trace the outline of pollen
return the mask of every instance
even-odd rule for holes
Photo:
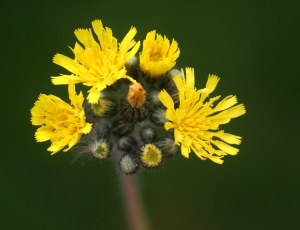
[[[144,103],[146,99],[146,92],[145,90],[140,83],[133,83],[129,88],[128,94],[127,96],[127,100],[130,105],[134,108],[140,108]]]
[[[146,167],[152,168],[150,167],[156,167],[161,163],[162,159],[162,153],[160,149],[158,148],[153,144],[147,144],[141,148],[142,154],[141,153],[141,158],[142,162],[146,165]]]

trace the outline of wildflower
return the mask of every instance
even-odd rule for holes
[[[73,74],[52,77],[52,83],[56,85],[68,84],[69,80],[70,79],[76,83],[82,83],[87,86],[90,86],[89,94],[87,98],[90,103],[96,103],[98,100],[100,95],[100,91],[113,84],[119,79],[124,78],[129,80],[134,83],[136,82],[134,79],[126,75],[125,62],[135,55],[139,48],[140,42],[136,43],[133,39],[136,33],[136,29],[132,27],[124,38],[121,43],[117,44],[117,39],[112,34],[112,30],[107,27],[104,29],[101,20],[94,20],[92,24],[93,29],[98,38],[99,43],[96,42],[90,29],[79,29],[75,30],[75,34],[78,40],[83,44],[84,48],[76,42],[75,46],[72,50],[75,56],[75,60],[60,54],[56,54],[53,59],[53,62],[69,70]]]
[[[219,78],[214,75],[209,75],[205,88],[200,90],[196,90],[194,84],[194,69],[190,68],[186,68],[186,78],[182,69],[182,77],[178,76],[174,76],[174,81],[179,92],[179,108],[175,109],[173,99],[164,89],[159,93],[158,97],[166,108],[166,117],[169,121],[165,122],[165,130],[174,129],[174,134],[175,144],[181,145],[181,152],[183,156],[188,157],[191,150],[192,149],[199,158],[203,160],[207,158],[217,163],[222,164],[223,162],[222,157],[228,154],[235,155],[238,153],[238,149],[229,145],[230,144],[241,144],[241,137],[226,133],[222,130],[217,132],[219,125],[228,123],[233,118],[243,115],[246,111],[243,104],[235,105],[237,102],[237,97],[231,95],[226,97],[213,108],[213,103],[218,100],[220,96],[213,97],[208,101],[204,103],[209,94],[213,92],[217,85]],[[212,139],[215,137],[221,139],[219,140]],[[219,149],[215,149],[212,145],[213,145]]]
[[[143,49],[140,55],[140,67],[143,72],[147,75],[152,78],[157,78],[161,76],[171,69],[176,64],[176,60],[181,52],[178,47],[178,43],[173,39],[171,45],[169,40],[164,35],[164,38],[158,34],[156,36],[156,31],[154,30],[147,34],[146,38],[143,43]]]
[[[85,112],[82,106],[84,98],[82,94],[76,95],[75,89],[75,85],[71,82],[68,87],[69,95],[70,100],[72,105],[65,102],[59,98],[53,95],[49,95],[41,94],[35,104],[31,111],[32,118],[31,119],[32,124],[37,126],[42,125],[42,127],[38,128],[35,134],[36,142],[41,142],[49,140],[53,143],[51,145],[47,150],[52,152],[51,155],[52,155],[59,151],[68,145],[68,148],[64,149],[64,152],[68,151],[71,148],[78,142],[83,134],[88,134],[91,130],[92,124],[86,122]]]
[[[161,163],[162,159],[162,153],[160,149],[153,144],[146,144],[146,145],[141,147],[141,160],[145,165],[146,167],[151,168],[156,167]]]

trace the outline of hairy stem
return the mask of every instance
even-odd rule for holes
[[[120,172],[120,181],[125,209],[129,229],[134,230],[150,230],[149,226],[148,221],[146,217],[141,198],[139,194],[139,190],[137,184],[137,179],[135,175],[125,175],[124,173]]]
[[[145,212],[141,197],[139,191],[137,178],[138,179],[136,175],[127,175],[120,171],[119,173],[119,177],[122,194],[124,209],[126,216],[128,226],[130,230],[150,230],[149,224]],[[122,157],[122,152],[114,145],[112,149],[112,156],[113,154],[118,161]]]

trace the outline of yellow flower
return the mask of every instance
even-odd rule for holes
[[[143,72],[147,75],[151,77],[155,78],[159,77],[164,74],[172,68],[176,64],[176,60],[180,53],[177,42],[173,39],[171,46],[169,40],[164,35],[164,38],[158,34],[157,35],[155,30],[148,33],[145,40],[143,42],[143,50],[140,56],[140,67]]]
[[[152,167],[156,167],[161,163],[162,159],[162,153],[160,149],[158,148],[153,144],[147,144],[141,148],[141,160],[145,165],[145,166],[150,168]]]
[[[136,43],[133,39],[136,33],[136,29],[132,27],[124,38],[121,43],[117,44],[117,39],[112,34],[112,30],[107,27],[104,29],[101,20],[94,20],[92,24],[93,29],[98,38],[99,43],[96,42],[90,29],[78,29],[74,31],[77,38],[84,46],[84,48],[76,42],[75,46],[72,50],[75,56],[75,60],[60,54],[56,54],[53,59],[53,62],[67,69],[74,74],[68,75],[64,75],[56,77],[52,77],[52,83],[56,85],[64,84],[68,84],[70,78],[75,84],[77,83],[81,83],[92,88],[89,91],[88,99],[90,103],[96,103],[98,100],[100,95],[100,91],[113,84],[119,79],[126,78],[134,83],[137,81],[126,75],[125,62],[135,55],[139,48],[140,42]]]
[[[64,148],[68,144],[68,148],[63,150],[66,152],[72,147],[80,140],[82,134],[87,134],[91,132],[92,124],[86,122],[85,112],[82,106],[84,98],[82,94],[76,95],[75,89],[75,85],[71,82],[68,87],[70,101],[73,106],[65,102],[59,98],[53,95],[49,95],[41,94],[35,104],[31,111],[32,118],[31,119],[32,125],[42,126],[36,130],[35,137],[37,142],[41,142],[51,140],[52,144],[47,150],[52,152],[51,155],[52,155]]]
[[[182,69],[182,78],[178,75],[174,77],[174,81],[179,92],[179,99],[180,103],[179,108],[174,109],[174,103],[170,95],[163,89],[157,96],[166,108],[166,117],[169,121],[165,123],[165,129],[168,130],[172,128],[174,129],[174,134],[175,144],[181,145],[181,152],[183,156],[188,157],[191,150],[193,150],[198,157],[203,160],[208,158],[217,163],[222,164],[223,162],[222,157],[228,154],[235,155],[238,153],[238,149],[229,145],[230,144],[241,144],[241,137],[226,133],[222,130],[218,131],[219,125],[228,123],[231,119],[243,115],[246,111],[243,104],[235,105],[237,102],[237,97],[231,95],[226,97],[213,108],[213,103],[218,100],[220,96],[213,97],[208,101],[204,103],[204,101],[208,96],[216,88],[219,78],[214,75],[209,75],[205,88],[200,90],[196,90],[194,84],[194,69],[190,68],[186,68],[186,78]],[[220,139],[215,141],[214,137]]]

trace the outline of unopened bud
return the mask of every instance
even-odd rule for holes
[[[149,127],[146,127],[142,128],[140,133],[141,137],[144,142],[145,143],[149,143],[153,142],[154,138],[155,140],[156,135],[155,130],[153,128]]]
[[[146,92],[140,83],[136,83],[131,85],[130,84],[127,96],[127,100],[130,105],[134,108],[140,108],[144,103],[146,99]]]
[[[108,118],[114,116],[118,111],[118,106],[114,99],[107,97],[101,97],[100,99],[99,97],[98,103],[92,104],[91,103],[91,108],[95,115],[102,118]]]
[[[119,166],[122,172],[126,174],[130,174],[135,173],[138,168],[138,160],[136,156],[132,154],[126,154],[120,159],[119,164]]]
[[[167,122],[166,115],[166,109],[162,108],[156,108],[151,110],[153,111],[150,114],[150,120],[155,124],[159,126],[165,126],[163,125]]]
[[[160,138],[156,143],[155,141],[155,145],[160,148],[162,152],[164,157],[170,157],[178,153],[178,146],[176,145],[175,144],[173,139],[166,137],[162,138]]]
[[[124,120],[128,121],[129,122],[138,122],[142,121],[146,119],[149,113],[149,107],[150,105],[148,101],[146,96],[146,92],[143,87],[139,83],[135,83],[130,86],[129,89],[127,96],[123,100],[121,103],[120,108],[121,114]]]
[[[139,61],[137,56],[134,56],[128,60],[125,64],[126,72],[126,74],[130,76],[134,79],[136,79],[138,76],[138,72],[139,74],[138,69]]]
[[[134,123],[128,122],[123,119],[117,119],[119,120],[115,120],[112,125],[112,133],[118,137],[126,135],[132,132],[134,128]]]
[[[119,149],[120,149],[128,153],[132,152],[136,149],[137,145],[137,143],[132,137],[128,136],[124,136],[119,139],[118,144]]]

